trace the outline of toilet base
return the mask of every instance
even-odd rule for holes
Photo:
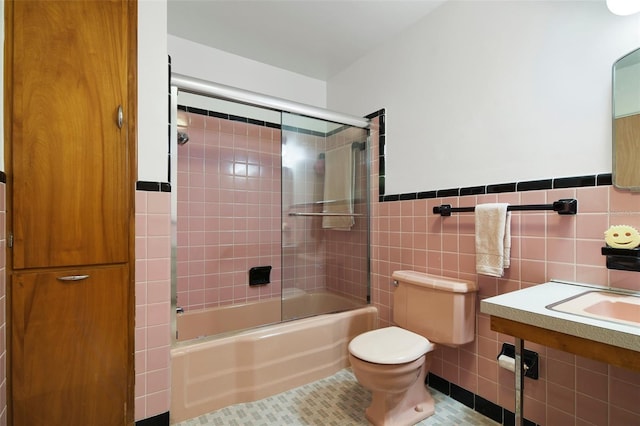
[[[433,415],[435,411],[435,404],[433,399],[425,384],[425,380],[428,369],[429,362],[425,362],[418,377],[413,385],[405,392],[399,394],[377,391],[372,391],[372,403],[365,411],[365,416],[369,422],[376,426],[408,426],[413,425]]]
[[[375,426],[412,426],[435,413],[435,403],[425,384],[425,380],[431,364],[432,352],[428,352],[417,360],[405,364],[391,365],[370,364],[355,357],[350,353],[349,356],[354,374],[362,386],[371,391],[372,399],[370,406],[365,410],[365,418]]]

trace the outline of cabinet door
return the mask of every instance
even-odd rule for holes
[[[13,269],[119,263],[127,261],[130,195],[127,138],[127,97],[128,1],[33,1],[12,2],[12,32],[10,84],[12,95],[11,112],[11,165],[8,176],[12,189],[13,229]],[[119,106],[124,109],[122,129],[117,125]]]
[[[128,315],[122,308],[128,305],[128,268],[123,266],[83,269],[54,272],[14,273],[11,283],[11,358],[12,412],[14,425],[116,425],[125,423],[127,391],[129,345],[127,329]],[[60,278],[75,276],[85,279],[65,280]]]

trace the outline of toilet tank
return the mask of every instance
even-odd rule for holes
[[[471,281],[449,278],[412,271],[396,271],[391,275],[397,286],[393,294],[393,320],[398,326],[422,335],[433,342],[450,346],[457,346],[473,341],[475,337],[475,322],[477,285]]]

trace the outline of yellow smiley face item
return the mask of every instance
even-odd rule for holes
[[[618,248],[632,249],[640,246],[640,233],[633,227],[626,225],[613,225],[604,233],[606,244],[611,247]]]

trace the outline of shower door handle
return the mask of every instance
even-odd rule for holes
[[[117,111],[117,125],[119,129],[121,129],[123,125],[123,109],[122,105],[119,105]]]

